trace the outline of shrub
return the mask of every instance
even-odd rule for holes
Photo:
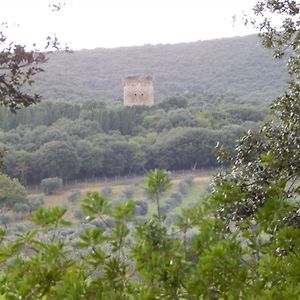
[[[103,218],[105,222],[105,225],[109,228],[113,228],[115,225],[115,220],[113,218],[106,216],[103,217]]]
[[[29,195],[27,198],[29,202],[30,203],[31,203],[35,202],[40,204],[40,205],[44,204],[44,195],[42,194],[37,194],[33,195]]]
[[[160,209],[160,213],[161,215],[165,215],[171,211],[174,207],[173,207],[171,202],[167,201],[162,205],[161,205]]]
[[[77,219],[82,219],[84,216],[83,210],[80,208],[76,208],[78,209],[75,209],[74,213],[74,217]]]
[[[138,225],[143,224],[147,222],[147,218],[142,216],[136,216],[134,220],[135,224]]]
[[[28,204],[24,203],[17,203],[13,206],[12,210],[17,213],[24,213],[24,214],[29,212],[30,210],[30,206]]]
[[[176,207],[180,205],[182,201],[182,195],[179,193],[173,193],[170,198],[166,201],[162,209],[162,214],[165,214],[171,211]]]
[[[133,197],[134,193],[134,188],[131,186],[129,186],[125,188],[124,193],[124,197],[125,199],[129,199]]]
[[[97,218],[92,221],[91,224],[99,228],[106,229],[106,228],[110,228],[114,227],[115,223],[113,219],[109,217],[105,216],[103,216],[102,220],[101,218]]]
[[[48,195],[52,194],[56,191],[57,191],[62,188],[63,184],[63,180],[61,178],[55,177],[51,177],[53,178],[47,178],[42,180],[40,185],[42,190],[44,194]]]
[[[0,224],[5,225],[3,226],[7,227],[7,225],[13,221],[12,217],[9,215],[0,215]]]
[[[11,208],[17,203],[26,203],[27,199],[27,192],[25,188],[20,183],[17,179],[12,179],[8,177],[8,176],[4,174],[0,174],[0,189],[1,193],[0,197],[0,208],[2,207],[1,206],[5,206],[9,208]]]
[[[173,225],[174,222],[178,216],[179,215],[171,214],[169,215],[168,215],[165,221],[166,225],[169,226]]]
[[[194,182],[193,183],[194,179],[192,176],[189,176],[185,178],[184,181],[184,182],[190,186],[192,186]]]
[[[68,200],[71,202],[74,202],[80,199],[81,197],[81,191],[78,189],[73,189],[68,196]]]
[[[182,194],[181,194],[177,192],[178,193],[172,193],[170,197],[170,200],[175,203],[179,205],[182,201]]]
[[[15,223],[16,222],[24,221],[25,217],[24,218],[24,214],[19,213],[15,213],[12,217],[12,219]]]
[[[135,211],[135,215],[140,216],[145,216],[147,214],[148,210],[148,203],[145,201],[140,200],[136,201]]]
[[[186,195],[188,192],[190,187],[186,182],[182,181],[183,182],[180,182],[178,186],[178,190],[182,195]]]
[[[107,196],[111,194],[112,192],[112,188],[108,186],[106,186],[101,189],[101,193],[103,196]]]
[[[44,198],[43,194],[39,194],[35,195],[31,195],[27,197],[29,206],[30,207],[30,211],[34,211],[35,210],[40,206],[44,204]]]

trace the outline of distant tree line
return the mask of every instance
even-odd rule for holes
[[[64,180],[104,176],[114,176],[141,173],[147,169],[159,167],[171,170],[204,168],[217,166],[217,162],[213,153],[213,149],[218,142],[226,145],[229,149],[233,147],[234,142],[245,130],[257,126],[265,117],[265,110],[263,106],[244,104],[232,96],[196,94],[187,94],[166,98],[152,107],[140,107],[126,108],[119,105],[109,105],[95,102],[81,103],[58,103],[48,102],[24,109],[12,114],[4,108],[0,109],[0,148],[7,151],[4,162],[3,172],[14,178],[18,178],[23,184],[30,184],[39,183],[43,178],[58,177]]]

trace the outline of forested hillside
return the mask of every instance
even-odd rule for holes
[[[100,101],[122,100],[122,79],[129,75],[137,75],[146,74],[153,75],[155,79],[155,95],[157,99],[176,94],[181,94],[185,92],[206,92],[214,94],[219,93],[233,94],[241,97],[246,101],[253,101],[267,102],[282,92],[286,86],[287,76],[284,70],[284,62],[278,63],[271,56],[270,51],[265,49],[260,46],[256,35],[249,36],[171,45],[148,45],[137,47],[128,47],[109,49],[100,49],[75,51],[74,53],[54,53],[50,55],[48,63],[44,66],[46,71],[37,78],[36,90],[45,100],[70,101],[68,100],[82,101],[93,100]]]

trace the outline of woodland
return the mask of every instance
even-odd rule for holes
[[[38,75],[32,88],[46,100],[59,101],[99,101],[108,102],[115,101],[122,102],[123,96],[122,80],[131,75],[150,75],[154,77],[155,98],[160,99],[178,94],[191,93],[228,94],[238,97],[246,102],[260,101],[267,104],[275,97],[282,93],[287,86],[288,77],[285,71],[285,58],[281,61],[274,61],[271,50],[261,47],[257,34],[243,37],[226,38],[215,40],[169,45],[147,45],[136,47],[125,47],[109,49],[80,50],[72,53],[56,52],[49,55],[49,60],[43,66],[44,72]]]
[[[288,82],[272,84],[272,91],[283,88],[267,109],[267,100],[251,102],[238,95],[197,91],[189,91],[163,97],[154,107],[127,109],[116,103],[85,102],[81,103],[59,103],[45,102],[35,105],[40,100],[39,96],[23,89],[41,71],[38,66],[44,61],[44,56],[15,45],[14,50],[5,49],[1,52],[0,99],[2,106],[1,114],[2,172],[0,176],[0,211],[8,211],[12,205],[28,201],[25,188],[21,185],[42,181],[41,186],[47,194],[51,186],[61,186],[64,180],[78,176],[86,169],[86,176],[111,176],[144,170],[145,192],[157,209],[151,216],[137,217],[137,208],[142,213],[145,203],[132,200],[133,193],[128,193],[118,201],[111,200],[109,188],[81,196],[81,220],[75,231],[67,217],[67,208],[62,206],[44,206],[42,202],[34,204],[29,216],[30,228],[8,227],[6,222],[0,230],[0,299],[171,299],[186,300],[207,299],[300,299],[300,272],[298,267],[300,258],[300,162],[300,3],[292,0],[263,0],[257,2],[248,21],[260,31],[260,42],[285,66]],[[175,183],[166,169],[193,168],[216,166],[218,162],[219,169],[206,196],[189,208],[184,208],[170,224],[164,211],[163,195],[169,191]],[[200,183],[187,178],[177,189],[182,191]],[[281,27],[277,25],[277,15],[281,16]],[[88,168],[94,168],[98,174],[89,173]],[[80,196],[74,191],[71,201]],[[216,157],[211,154],[214,145]],[[178,193],[172,201],[177,201]]]
[[[170,170],[215,168],[218,164],[213,151],[218,142],[226,146],[229,150],[234,148],[234,144],[241,134],[258,126],[267,116],[267,106],[251,104],[242,104],[238,98],[224,95],[194,94],[186,94],[165,98],[153,107],[139,107],[127,108],[117,104],[110,104],[94,102],[86,102],[77,104],[66,102],[46,102],[27,108],[19,110],[15,115],[3,108],[0,111],[0,144],[2,149],[6,149],[7,153],[5,157],[2,171],[11,177],[16,178],[24,185],[39,184],[42,179],[57,176],[66,181],[72,179],[84,179],[96,177],[107,177],[134,174],[145,174],[145,170],[156,168],[162,168]]]

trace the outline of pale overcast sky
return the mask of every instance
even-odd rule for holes
[[[253,33],[253,29],[244,27],[240,21],[233,27],[232,15],[242,16],[243,11],[248,12],[257,1],[253,0],[65,0],[66,4],[59,12],[51,12],[48,6],[50,0],[0,0],[0,21],[20,25],[9,30],[10,37],[19,42],[29,44],[35,41],[40,41],[47,36],[56,33],[60,41],[67,43],[73,49],[104,47],[114,47],[150,44],[187,42],[201,40],[242,35]]]

